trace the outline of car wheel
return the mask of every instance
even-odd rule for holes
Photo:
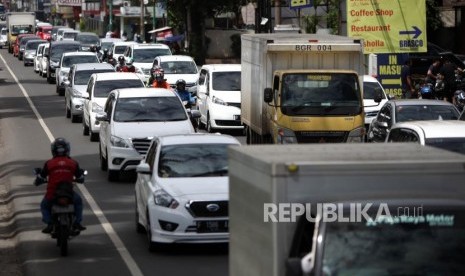
[[[201,118],[197,118],[196,120],[197,120],[198,129],[201,130],[199,129],[204,129],[205,127],[206,126],[202,123]]]
[[[84,118],[82,121],[83,131],[83,135],[85,136],[89,135],[89,128],[86,124]]]
[[[89,133],[90,141],[93,142],[99,141],[99,133],[96,133],[92,132],[92,131],[89,127]]]
[[[103,157],[102,153],[101,144],[99,144],[99,154],[100,164],[100,168],[102,171],[106,171],[107,169],[107,162],[106,158]]]
[[[135,220],[136,228],[136,232],[141,234],[145,232],[145,229],[143,225],[139,223],[139,217],[137,201],[137,197],[136,195],[135,206]]]
[[[42,77],[42,71],[39,69],[38,73],[40,77],[41,75]]]
[[[147,209],[146,218],[147,224],[146,228],[148,243],[148,249],[150,252],[154,252],[156,249],[156,243],[152,241],[152,234],[151,230],[150,221],[148,210]]]
[[[207,114],[206,129],[207,132],[210,133],[214,132],[214,130],[211,126],[211,124],[209,114]]]
[[[71,112],[67,105],[65,105],[66,113],[66,118],[70,118],[71,116]]]

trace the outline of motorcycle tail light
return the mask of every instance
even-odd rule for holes
[[[69,198],[65,197],[61,197],[57,199],[57,204],[60,205],[65,206],[71,204],[71,200]]]

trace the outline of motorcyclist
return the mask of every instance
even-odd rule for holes
[[[148,81],[147,86],[148,87],[158,88],[162,88],[171,89],[170,85],[167,82],[165,78],[164,80],[164,71],[161,67],[157,66],[157,67],[152,68],[152,74]]]
[[[43,222],[47,224],[47,227],[42,230],[42,233],[50,233],[53,229],[51,211],[56,190],[59,184],[64,182],[71,183],[74,181],[82,183],[84,182],[84,171],[79,166],[78,162],[70,157],[70,144],[65,138],[56,138],[51,145],[51,150],[53,158],[46,161],[40,173],[36,177],[34,184],[37,186],[48,181],[46,193],[40,205],[41,209],[42,217]],[[82,231],[87,228],[81,225],[82,220],[83,206],[82,199],[79,194],[73,191],[73,201],[75,213],[75,220],[72,227],[77,231]]]
[[[193,97],[190,92],[189,93],[186,89],[186,81],[182,79],[178,79],[176,83],[176,87],[175,91],[177,95],[178,95],[182,102],[187,102],[189,108],[190,107],[194,105],[195,105],[196,99],[196,97]]]
[[[136,72],[135,67],[133,65],[133,60],[130,58],[121,69],[120,72]]]
[[[109,52],[109,51],[106,47],[103,51],[103,53],[101,57],[101,62],[108,62]]]
[[[123,72],[122,70],[125,65],[125,60],[124,56],[119,56],[118,59],[118,63],[116,67],[116,71],[119,72]]]

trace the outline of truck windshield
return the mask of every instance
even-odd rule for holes
[[[361,95],[357,74],[343,73],[290,73],[283,75],[282,80],[281,108],[282,113],[290,116],[301,115],[319,115],[323,116],[330,115],[352,115],[362,113]]]
[[[22,34],[33,33],[33,30],[32,25],[13,25],[11,29],[11,34],[14,35]]]
[[[420,216],[400,216],[396,219],[380,220],[372,222],[346,223],[327,223],[323,257],[323,275],[465,275],[465,218],[465,213],[449,210],[425,214],[427,206]]]

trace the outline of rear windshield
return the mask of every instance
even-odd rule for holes
[[[26,44],[26,49],[29,50],[36,50],[38,48],[38,44],[39,45],[45,42],[46,41],[39,41],[37,42],[30,42]]]
[[[63,35],[64,38],[70,38],[74,39],[77,35],[79,33],[73,32],[65,32]]]
[[[157,56],[164,55],[171,55],[171,53],[169,49],[165,49],[161,48],[161,49],[154,48],[150,48],[148,49],[135,49],[133,55],[134,62],[145,63],[152,63]]]
[[[180,121],[187,120],[187,116],[184,108],[178,97],[145,97],[143,98],[119,98],[115,108],[114,117],[114,121],[121,122],[153,122],[176,121]]]
[[[86,63],[98,63],[100,62],[96,55],[92,56],[80,56],[76,55],[78,56],[67,56],[63,57],[62,66],[63,67],[70,67],[75,64]]]
[[[52,60],[55,62],[59,62],[63,53],[68,52],[75,52],[79,51],[80,45],[78,44],[58,44],[60,45],[55,45],[51,47],[50,51],[51,59]]]
[[[74,76],[74,84],[77,85],[85,85],[87,84],[89,80],[91,75],[95,73],[114,72],[114,70],[110,69],[98,69],[96,70],[88,70],[76,71],[75,75]]]
[[[94,92],[94,97],[101,97],[106,98],[111,91],[115,89],[124,88],[131,88],[144,87],[144,86],[141,80],[137,80],[133,79],[128,80],[120,79],[121,80],[116,80],[98,81],[95,83]]]
[[[453,105],[429,105],[425,104],[423,105],[401,105],[396,107],[396,122],[402,122],[416,120],[457,120],[459,117],[459,113]]]
[[[241,89],[241,72],[214,72],[212,75],[212,84],[213,90],[218,91],[240,91]]]
[[[86,35],[78,35],[75,40],[78,41],[79,41],[84,44],[95,44],[95,45],[99,44],[100,40],[99,40],[98,36]]]
[[[125,50],[127,47],[128,46],[123,45],[125,46],[115,46],[115,54],[123,54]]]
[[[190,61],[171,61],[167,62],[162,62],[160,66],[164,69],[164,73],[167,74],[197,74],[198,70],[196,65],[194,62]]]

